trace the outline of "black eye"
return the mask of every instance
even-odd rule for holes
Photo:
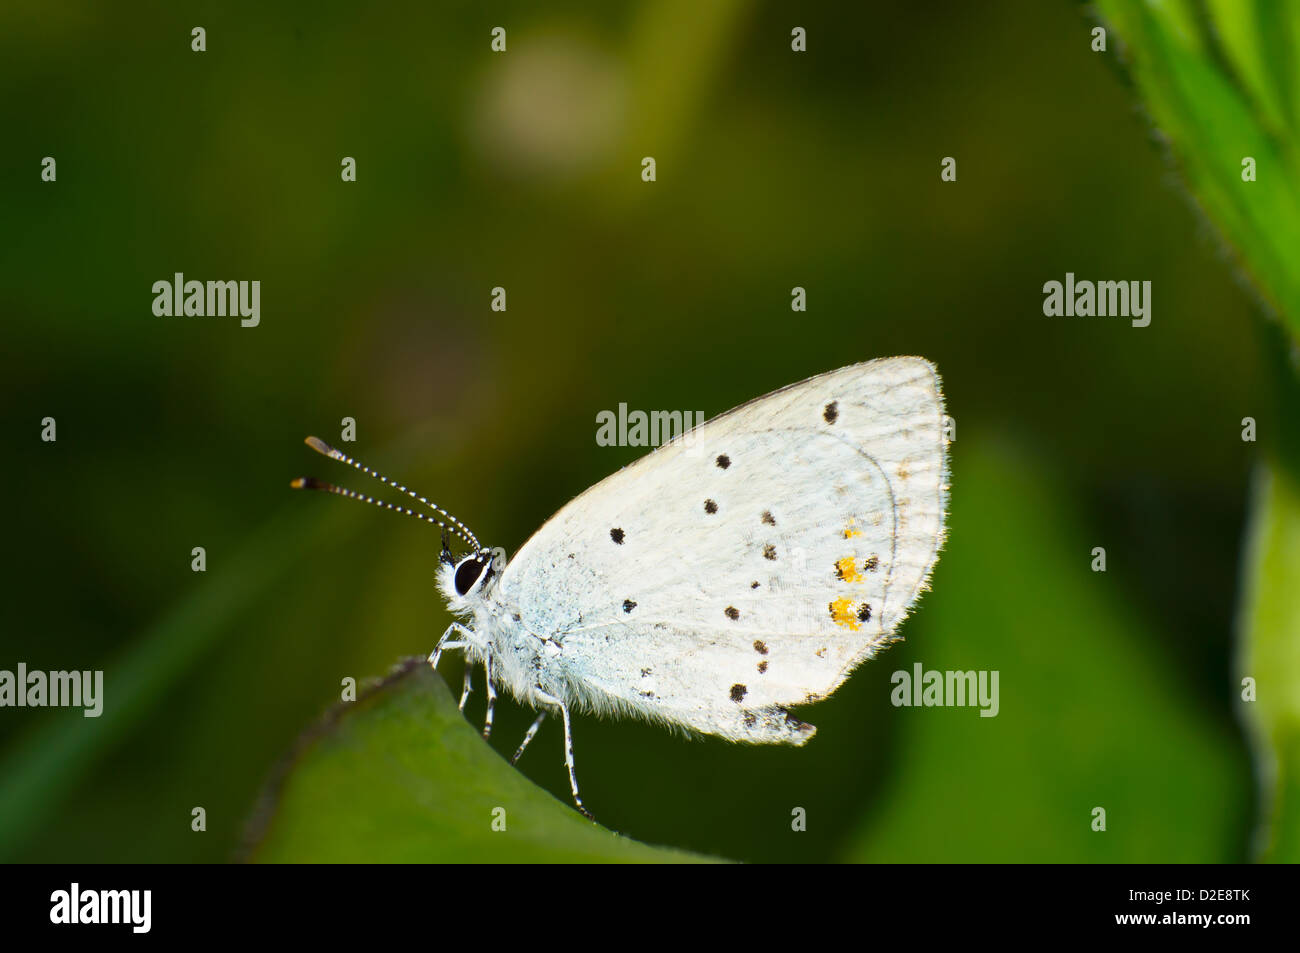
[[[475,584],[484,570],[486,563],[474,556],[463,561],[456,571],[454,579],[454,584],[458,595],[465,596]]]

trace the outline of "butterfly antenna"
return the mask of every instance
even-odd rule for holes
[[[445,532],[449,527],[440,521],[422,513],[416,512],[406,507],[385,501],[311,477],[304,477],[293,480],[290,485],[295,489],[306,489],[326,492],[363,502],[406,515],[442,528]],[[477,546],[476,542],[466,539],[465,541],[471,545]]]
[[[290,485],[295,488],[321,490],[376,505],[430,522],[454,533],[478,551],[483,549],[476,536],[458,519],[426,498],[402,485],[392,481],[314,436],[308,436],[305,441],[308,446],[325,456],[344,463],[417,500],[445,518],[447,523],[414,512],[404,507],[398,506],[313,478],[299,478]]]

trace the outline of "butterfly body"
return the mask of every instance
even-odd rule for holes
[[[659,646],[687,642],[693,634],[662,625],[656,630],[660,640],[641,649],[647,664],[638,668],[636,679],[627,678],[628,692],[609,691],[593,680],[589,654],[614,638],[614,633],[593,635],[581,630],[558,633],[533,630],[525,623],[521,605],[504,599],[503,586],[491,579],[469,599],[459,595],[453,586],[454,567],[440,571],[439,587],[448,598],[449,610],[467,620],[453,633],[462,640],[467,666],[483,665],[493,680],[522,704],[541,709],[559,700],[567,707],[602,715],[632,715],[692,732],[717,735],[738,742],[804,744],[816,731],[782,709],[755,710],[733,701],[731,707],[666,704],[657,689],[656,663],[667,682],[679,676],[665,677],[669,670],[692,664],[690,654],[672,664],[664,659]]]

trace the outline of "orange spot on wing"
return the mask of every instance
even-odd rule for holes
[[[836,571],[838,578],[850,583],[856,583],[862,581],[862,576],[858,571],[855,565],[855,557],[850,555],[840,559],[836,563]]]
[[[853,631],[859,630],[860,626],[853,609],[853,603],[851,599],[844,597],[832,601],[829,605],[830,615],[835,624],[846,627]]]

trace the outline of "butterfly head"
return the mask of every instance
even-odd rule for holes
[[[450,552],[445,539],[437,576],[438,586],[447,601],[449,609],[454,612],[471,611],[477,603],[486,599],[495,588],[506,563],[505,551],[498,547],[490,549],[482,548],[458,559]]]

